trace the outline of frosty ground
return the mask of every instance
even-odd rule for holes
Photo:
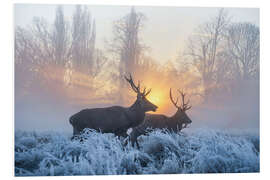
[[[241,132],[240,131],[232,132],[217,130],[200,129],[190,132],[172,133],[160,130],[154,131],[145,136],[139,137],[140,149],[134,148],[130,144],[123,146],[125,139],[120,139],[111,134],[103,134],[93,131],[87,131],[82,136],[84,141],[70,141],[71,135],[57,132],[37,132],[15,131],[15,176],[43,176],[52,175],[56,176],[61,175],[104,175],[127,174],[161,174],[196,173],[220,173],[259,172],[259,159],[260,154],[259,143],[259,135],[255,133]]]

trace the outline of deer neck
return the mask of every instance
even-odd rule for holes
[[[178,117],[176,116],[176,112],[174,115],[168,118],[168,122],[169,124],[167,125],[171,127],[169,128],[176,130],[177,128],[178,120]],[[183,127],[178,127],[178,128],[182,128]]]
[[[176,115],[177,111],[175,114],[168,118],[170,121],[176,122],[177,118]]]
[[[142,111],[141,107],[138,100],[136,100],[128,109],[131,111],[137,111],[135,112],[139,111]]]
[[[141,107],[138,101],[134,101],[136,102],[129,107],[127,113],[126,111],[126,116],[127,114],[128,118],[134,127],[138,125],[143,122],[145,115],[145,113]]]

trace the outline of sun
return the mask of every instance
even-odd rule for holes
[[[160,104],[160,98],[158,96],[154,96],[152,95],[148,97],[149,101],[150,101],[155,104],[158,105]]]
[[[147,98],[149,101],[157,106],[158,106],[157,112],[158,111],[164,106],[166,101],[165,96],[165,94],[160,90],[155,90],[153,91],[149,94]]]

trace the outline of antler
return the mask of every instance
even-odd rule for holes
[[[172,96],[171,87],[170,89],[170,97],[171,101],[174,105],[176,108],[180,108],[181,107],[177,106],[178,99],[177,97],[176,103],[173,99]]]
[[[138,80],[138,85],[137,86],[135,85],[132,77],[130,73],[129,77],[130,76],[129,78],[125,76],[124,75],[125,78],[131,86],[131,87],[136,93],[140,93],[140,83]]]
[[[151,91],[151,89],[149,89],[146,93],[146,88],[144,88],[144,90],[142,94],[143,96],[147,96]]]
[[[185,104],[185,99],[184,99],[186,94],[179,90],[177,91],[181,94],[182,100],[182,105],[180,107],[182,111],[190,110],[189,109],[193,106],[190,106],[188,105],[190,101],[188,100]]]
[[[151,89],[149,89],[146,93],[146,89],[145,87],[142,93],[140,90],[140,81],[138,81],[138,85],[137,86],[135,85],[132,77],[130,73],[129,76],[129,78],[128,78],[125,76],[124,76],[127,81],[128,81],[132,88],[134,92],[138,93],[136,94],[141,94],[143,96],[147,96],[151,91]]]

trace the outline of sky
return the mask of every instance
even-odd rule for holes
[[[162,7],[140,6],[135,6],[135,10],[144,14],[147,19],[141,37],[146,45],[150,47],[149,53],[153,58],[161,63],[174,59],[179,55],[179,53],[184,51],[187,39],[198,25],[205,22],[217,14],[217,13],[220,8],[213,8],[175,7]],[[97,35],[96,44],[98,48],[103,49],[105,40],[112,40],[112,30],[113,22],[124,16],[130,12],[130,6],[87,6],[96,22],[96,29]],[[14,7],[14,26],[24,26],[30,25],[34,16],[40,17],[44,17],[48,22],[52,24],[54,20],[56,5],[24,4],[16,4]],[[226,9],[231,17],[233,22],[250,22],[259,26],[259,8],[226,8]],[[71,19],[75,5],[63,5],[64,13],[67,20]]]
[[[151,48],[150,56],[162,64],[177,57],[180,52],[184,51],[187,39],[194,31],[197,26],[215,16],[220,8],[158,7],[135,6],[135,10],[144,14],[147,18],[142,34],[142,38],[144,43]],[[15,105],[15,121],[16,129],[52,129],[52,123],[54,128],[59,129],[66,129],[71,133],[71,126],[67,121],[70,116],[83,108],[85,104],[74,108],[67,103],[64,103],[56,98],[58,94],[52,94],[52,98],[40,94],[37,99],[33,97],[22,101],[16,98]],[[191,117],[195,122],[191,126],[198,127],[204,124],[214,125],[222,127],[230,127],[235,125],[236,120],[239,126],[246,125],[249,127],[258,127],[259,115],[259,92],[258,84],[255,84],[251,98],[249,95],[244,95],[238,103],[236,99],[236,106],[225,109],[202,110],[197,107],[192,108],[193,113]],[[130,12],[131,6],[87,6],[96,22],[96,46],[101,49],[104,49],[104,41],[113,39],[112,32],[113,22],[121,18]],[[56,5],[15,4],[14,9],[14,25],[26,27],[32,23],[32,19],[36,16],[45,18],[52,25],[55,17]],[[250,22],[259,26],[259,9],[253,8],[226,8],[233,22]],[[156,83],[151,76],[147,83],[148,87],[164,90],[163,85],[173,84],[173,82],[162,84],[160,77]],[[71,19],[75,6],[73,5],[63,5],[65,17],[68,21]],[[157,97],[161,96],[158,91],[151,91],[152,97]],[[108,105],[106,104],[91,104],[90,108]],[[172,114],[175,111],[170,102],[169,110]],[[162,92],[163,98],[167,98],[168,92]],[[147,77],[145,77],[143,82],[147,82]],[[84,93],[84,97],[90,95]],[[156,99],[150,98],[151,102]],[[80,94],[77,91],[73,94]]]

